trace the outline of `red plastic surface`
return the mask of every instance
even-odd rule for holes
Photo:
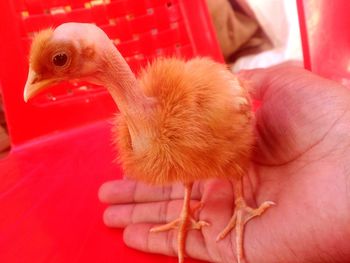
[[[4,98],[6,115],[12,142],[11,153],[0,161],[0,263],[95,262],[177,262],[176,258],[146,254],[127,248],[122,242],[122,231],[110,229],[103,225],[102,216],[105,205],[100,204],[97,198],[97,189],[105,181],[121,177],[121,171],[113,161],[115,153],[111,143],[109,121],[117,109],[110,97],[102,87],[95,87],[82,83],[71,85],[65,83],[48,91],[29,104],[23,102],[23,87],[26,79],[28,67],[27,54],[32,32],[51,25],[56,25],[67,21],[94,22],[103,28],[116,44],[135,72],[147,61],[162,55],[175,55],[187,58],[197,55],[212,57],[223,62],[204,0],[73,0],[0,0],[0,80]]]
[[[350,1],[346,0],[329,1],[325,0],[298,0],[298,9],[304,56],[304,63],[306,68],[322,76],[336,80],[350,87],[350,29],[349,31],[350,18],[349,14],[350,10]]]
[[[110,229],[103,225],[102,218],[104,206],[98,201],[97,196],[98,187],[105,181],[121,177],[121,172],[117,166],[111,165],[115,152],[110,146],[110,125],[105,121],[43,138],[40,142],[34,142],[16,148],[6,160],[0,161],[0,263],[7,263],[97,263],[138,262],[150,263],[177,262],[176,258],[142,253],[126,247],[122,241],[122,229]]]

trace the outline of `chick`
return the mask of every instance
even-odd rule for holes
[[[251,103],[247,90],[241,82],[222,65],[206,58],[195,58],[186,62],[177,58],[157,59],[140,73],[139,81],[135,77],[128,65],[106,34],[94,24],[66,23],[53,30],[49,29],[40,32],[35,36],[30,53],[30,67],[24,93],[24,100],[26,101],[52,84],[66,80],[81,80],[105,86],[118,106],[120,113],[115,120],[114,131],[115,141],[120,153],[119,158],[127,176],[153,185],[167,185],[177,182],[182,182],[185,188],[184,204],[179,218],[165,225],[154,227],[151,231],[155,232],[178,228],[178,252],[179,262],[184,262],[186,232],[190,229],[200,229],[205,226],[210,226],[207,222],[195,220],[190,206],[191,192],[193,182],[213,177],[230,179],[235,181],[236,210],[227,227],[219,234],[218,239],[223,239],[236,225],[237,237],[237,253],[239,262],[243,259],[243,234],[244,224],[250,219],[262,213],[274,203],[266,202],[256,209],[252,209],[245,204],[243,197],[242,178],[245,174],[250,160],[252,146],[254,142]]]

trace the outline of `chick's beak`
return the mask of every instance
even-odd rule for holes
[[[41,91],[46,87],[49,86],[54,83],[58,82],[58,80],[54,79],[42,79],[35,71],[30,68],[28,74],[27,80],[25,85],[23,97],[25,102],[26,102],[31,98],[33,97]]]

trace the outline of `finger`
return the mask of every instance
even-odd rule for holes
[[[181,209],[184,201],[178,200],[173,200],[170,201],[131,204],[117,205],[109,206],[105,211],[103,216],[104,222],[107,226],[112,227],[124,227],[130,224],[141,223],[164,223],[169,222],[176,219],[180,214]],[[191,201],[191,208],[195,207],[200,201]],[[193,217],[197,218],[196,213]]]
[[[300,75],[304,75],[307,71],[298,66],[295,66],[291,64],[283,64],[264,69],[245,70],[238,73],[238,76],[241,81],[247,85],[250,92],[253,98],[257,100],[263,100],[268,91],[276,92],[278,88],[285,86],[297,81]]]
[[[175,184],[171,186],[159,187],[151,186],[143,183],[130,180],[116,180],[104,183],[100,188],[98,193],[100,201],[105,203],[116,204],[146,202],[155,202],[159,201],[175,199],[179,199],[183,198],[184,192],[184,188],[182,184]],[[200,184],[195,183],[193,187],[192,194],[192,199],[199,199],[201,195],[200,192]]]
[[[140,250],[146,252],[155,253],[173,256],[177,256],[177,230],[172,230],[163,232],[155,233],[151,233],[150,230],[154,225],[150,224],[132,224],[127,227],[124,231],[124,241],[126,245],[132,248]],[[205,245],[205,241],[200,231],[196,230],[191,230],[187,232],[185,254],[189,257],[208,261],[212,260],[209,255],[207,249]]]

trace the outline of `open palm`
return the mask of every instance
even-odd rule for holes
[[[241,76],[251,84],[253,96],[262,102],[256,113],[257,141],[252,164],[249,173],[244,182],[246,200],[250,206],[257,206],[268,199],[277,203],[262,216],[248,223],[244,237],[245,255],[248,262],[350,262],[350,230],[349,226],[350,212],[350,91],[335,83],[318,77],[299,68],[283,66],[264,70],[256,70],[243,73]],[[123,240],[131,247],[148,252],[159,253],[176,256],[177,252],[176,232],[150,233],[150,228],[156,224],[161,224],[177,218],[182,205],[183,189],[181,184],[167,187],[153,187],[127,180],[119,180],[105,183],[100,190],[100,200],[111,205],[105,211],[104,218],[106,225],[113,227],[126,227]],[[205,227],[200,231],[188,231],[186,252],[189,257],[216,262],[234,262],[236,258],[235,253],[235,235],[234,231],[222,241],[216,242],[217,235],[225,227],[232,215],[234,206],[233,189],[229,181],[215,179],[195,183],[192,196],[194,206],[200,200],[205,204],[197,213],[197,218],[210,222],[211,226]]]

